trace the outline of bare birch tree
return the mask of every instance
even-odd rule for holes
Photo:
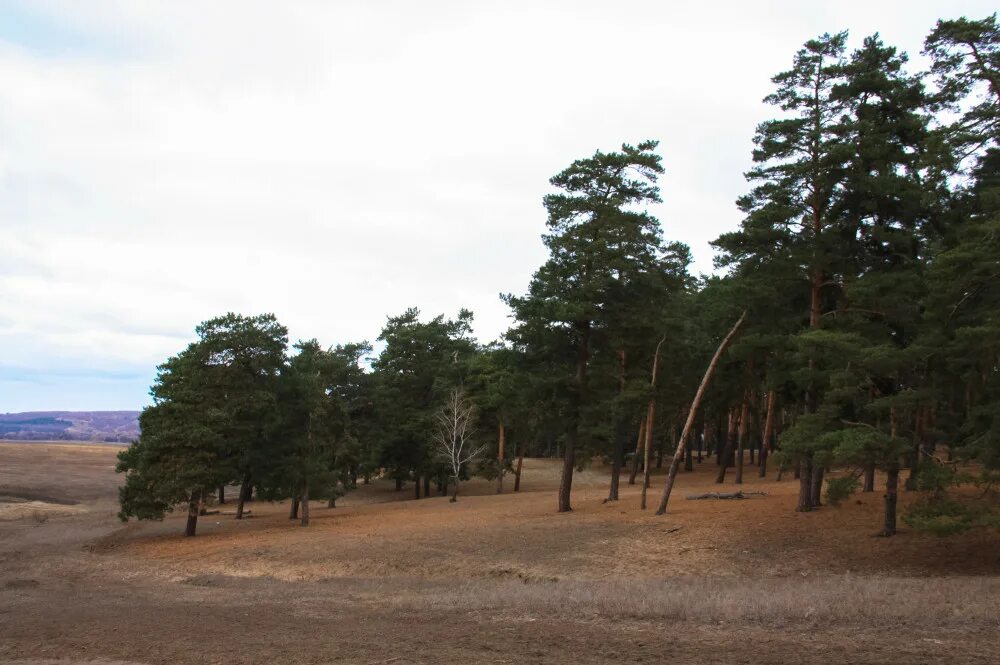
[[[434,441],[438,449],[438,453],[451,467],[454,486],[451,502],[456,502],[459,486],[459,476],[462,466],[476,459],[486,449],[485,445],[474,448],[471,439],[474,431],[476,418],[475,408],[461,389],[457,388],[450,392],[446,402],[434,415],[437,427],[434,436]]]

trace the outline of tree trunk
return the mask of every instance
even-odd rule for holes
[[[503,490],[504,460],[505,460],[505,427],[502,421],[499,425],[498,440],[498,469],[496,493],[501,494]]]
[[[524,454],[524,446],[522,444],[518,446],[518,458],[515,470],[514,492],[518,492],[520,489],[521,476]]]
[[[773,436],[774,422],[775,390],[770,390],[767,396],[767,409],[759,456],[759,478],[766,478],[767,466],[767,459],[771,442]]]
[[[225,485],[220,485],[218,489],[218,502],[221,506],[225,504]]]
[[[431,481],[430,474],[428,473],[423,476],[424,492],[424,496],[425,498],[430,496],[430,487]]]
[[[822,506],[821,498],[825,467],[821,464],[815,463],[813,465],[810,489],[810,503],[813,508]]]
[[[299,517],[300,497],[297,493],[291,498],[291,502],[289,515],[289,519],[296,519]]]
[[[684,464],[684,468],[685,472],[693,472],[693,443],[685,447]],[[672,449],[676,450],[678,443],[677,438],[678,434],[677,429],[677,424],[673,423],[670,428]],[[692,437],[696,440],[698,439],[697,427],[692,433]]]
[[[712,436],[710,437],[705,445],[705,456],[710,458],[713,454],[718,458],[719,440],[719,432],[723,429],[719,427],[718,418],[716,418],[712,423]]]
[[[748,417],[749,413],[748,398],[745,398],[741,409],[738,435],[735,484],[742,484],[743,480],[744,452],[745,441],[748,430]]]
[[[301,502],[302,513],[300,525],[304,527],[309,525],[310,515],[309,492],[308,482],[303,486]]]
[[[450,476],[448,476],[444,478],[442,495],[446,497],[448,493],[448,489],[450,478]]]
[[[655,393],[659,360],[661,348],[667,338],[665,333],[656,346],[654,353],[654,358],[651,372],[650,387],[652,394],[648,403],[643,469],[644,473],[641,494],[641,509],[645,511],[647,500],[647,491],[650,486],[651,462],[653,439],[653,432],[655,424]]]
[[[457,502],[457,498],[459,489],[459,478],[456,474],[453,479],[454,483],[453,492],[449,502]]]
[[[823,281],[823,275],[822,268],[818,266],[814,266],[811,272],[810,323],[810,328],[813,329],[819,328],[821,311],[821,292]],[[822,229],[820,214],[819,210],[815,210],[813,224],[815,234],[813,240],[814,243],[818,243]]]
[[[936,409],[933,407],[929,407],[925,412],[924,423],[925,429],[923,430],[922,443],[922,451],[929,457],[934,455],[936,447],[936,442],[934,436],[927,436],[929,430],[933,431],[936,427]]]
[[[714,373],[719,360],[725,349],[731,341],[745,320],[746,313],[745,310],[734,326],[720,344],[711,361],[692,401],[686,421],[672,459],[656,515],[662,515],[666,512],[667,506],[682,455],[694,424],[699,406],[705,391]]]
[[[897,495],[898,486],[899,468],[898,464],[894,463],[887,469],[886,486],[886,492],[884,496],[885,506],[885,512],[884,527],[882,535],[887,537],[895,535],[896,531]]]
[[[421,497],[420,487],[421,479],[419,474],[414,474],[414,491],[415,489],[414,499],[420,499]]]
[[[563,465],[558,494],[558,512],[568,512],[572,510],[570,501],[574,467],[575,465],[576,429],[576,423],[570,425],[570,431],[567,437],[563,461]]]
[[[625,438],[627,435],[624,431],[620,431],[616,437],[615,446],[612,459],[612,466],[609,493],[607,501],[617,501],[619,497],[620,478],[623,461]],[[620,425],[618,429],[623,429]]]
[[[885,514],[883,536],[893,536],[896,532],[896,520],[898,489],[899,467],[898,461],[894,461],[888,466],[886,481],[886,492],[884,496],[885,508]],[[890,436],[894,441],[897,436],[897,413],[895,407],[890,407]]]
[[[185,532],[185,536],[192,537],[196,534],[196,527],[199,514],[199,507],[201,492],[200,490],[194,490],[191,494]]]
[[[570,425],[567,435],[563,466],[559,489],[558,502],[558,512],[568,512],[572,510],[570,499],[575,461],[575,452],[579,430],[579,421],[582,410],[586,402],[587,374],[589,359],[590,321],[577,323],[577,327],[580,332],[580,337],[577,347],[577,364],[576,387],[570,417]]]
[[[236,519],[242,519],[243,517],[245,504],[248,498],[251,487],[250,480],[251,482],[251,475],[247,472],[242,480],[236,512]]]
[[[736,409],[730,409],[729,421],[727,429],[726,442],[718,456],[719,466],[715,482],[721,485],[724,481],[728,467],[732,464],[733,460],[737,434],[737,414]]]
[[[638,435],[631,469],[628,484],[633,486],[638,472],[641,457],[640,456],[645,436],[646,419],[642,419],[640,423]]]
[[[715,459],[717,466],[722,464],[723,450],[725,447],[725,443],[728,438],[732,425],[732,410],[729,410],[726,417],[725,435],[723,433],[723,429],[720,427],[715,438],[714,453],[715,451]]]
[[[874,492],[875,472],[875,466],[874,462],[867,462],[864,467],[864,471],[863,492]]]
[[[903,487],[908,491],[915,490],[917,485],[917,474],[921,448],[922,432],[923,428],[922,407],[917,407],[914,417],[914,426],[912,447],[908,476]]]
[[[819,329],[822,304],[821,295],[823,280],[823,273],[821,265],[815,264],[810,269],[810,329]],[[796,511],[803,512],[809,512],[812,508],[812,494],[813,490],[812,463],[811,458],[805,458],[800,464],[799,472],[800,488]],[[813,235],[812,242],[816,247],[820,240],[822,229],[822,221],[820,208],[813,204]],[[817,406],[817,395],[815,387],[810,387],[806,393],[806,408],[809,413],[814,412]],[[810,370],[814,367],[814,361],[810,358],[809,363]],[[813,194],[817,199],[820,195],[816,189]],[[820,122],[818,118],[815,123],[819,126]]]
[[[696,453],[696,463],[701,464],[703,460],[703,447],[707,438],[709,425],[705,421],[703,417],[700,433],[696,435],[697,448]]]
[[[645,510],[647,502],[647,490],[650,484],[650,474],[651,470],[650,465],[653,426],[655,415],[655,403],[653,399],[649,399],[647,412],[646,433],[644,448],[643,473],[643,481],[641,491],[640,509]]]
[[[810,512],[812,508],[812,467],[810,458],[803,458],[798,464],[800,485],[796,512]]]
[[[607,501],[617,501],[619,497],[620,478],[623,462],[625,443],[627,439],[627,422],[623,407],[620,402],[616,412],[616,424],[611,476]],[[619,365],[619,397],[623,397],[626,387],[626,355],[624,349],[618,349]]]

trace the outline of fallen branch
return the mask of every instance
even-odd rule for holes
[[[744,491],[740,490],[732,493],[723,493],[711,492],[703,494],[693,495],[689,495],[685,497],[688,500],[717,499],[745,499],[751,496],[767,496],[767,492],[753,491]]]

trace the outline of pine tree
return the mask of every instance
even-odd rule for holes
[[[337,464],[337,454],[345,439],[348,427],[348,414],[346,406],[338,393],[335,359],[332,353],[321,348],[316,339],[295,344],[297,352],[290,360],[282,373],[280,447],[272,452],[273,478],[281,494],[291,496],[295,507],[297,501],[301,509],[301,526],[308,526],[310,519],[310,499],[329,499],[335,492],[340,473]]]
[[[470,365],[466,395],[476,404],[477,419],[484,427],[482,434],[484,440],[496,440],[495,454],[486,456],[478,462],[476,473],[487,480],[496,480],[498,494],[503,492],[505,474],[513,470],[511,464],[512,453],[519,447],[512,438],[518,431],[527,429],[526,424],[528,405],[527,377],[523,374],[518,351],[510,346],[495,342],[478,350]]]
[[[199,505],[208,492],[234,481],[242,481],[245,489],[252,475],[263,475],[271,461],[271,445],[278,418],[277,381],[284,359],[287,331],[271,314],[247,317],[230,313],[207,321],[195,328],[200,340],[161,366],[152,390],[153,403],[140,418],[141,435],[137,445],[122,453],[117,471],[127,474],[125,485],[120,492],[121,518],[159,519],[182,499],[189,503],[188,535],[194,535]],[[246,493],[241,492],[241,505]]]
[[[947,127],[947,142],[955,148],[954,164],[959,165],[967,158],[982,154],[1000,140],[1000,26],[997,22],[997,14],[981,20],[970,20],[964,17],[956,20],[940,20],[925,41],[924,53],[932,59],[931,71],[935,75],[939,90],[939,102],[948,110],[961,113],[961,117]]]
[[[807,308],[804,323],[808,330],[819,330],[823,313],[833,308],[838,298],[840,239],[835,232],[850,149],[842,134],[843,100],[834,92],[843,79],[846,32],[809,40],[794,58],[793,68],[772,78],[778,89],[764,100],[783,109],[785,116],[759,125],[755,139],[754,161],[758,164],[746,177],[758,185],[737,203],[746,216],[739,231],[721,236],[715,243],[723,252],[718,263],[743,275],[757,273],[757,284],[766,279],[783,288],[784,300],[805,301]],[[801,356],[799,372],[794,376],[805,411],[815,411],[821,399],[821,377],[814,374],[814,359]],[[812,507],[810,481],[815,450],[811,447],[782,446],[786,455],[799,464],[802,481],[798,510],[808,510]],[[752,319],[769,315],[764,311],[752,312]]]
[[[221,484],[241,483],[240,505],[256,478],[267,472],[279,422],[278,389],[279,374],[284,364],[288,330],[271,314],[251,316],[228,313],[201,323],[196,329],[201,344],[207,351],[211,383],[204,388],[203,398],[216,405],[222,419],[219,432],[221,439],[220,465],[225,467]]]
[[[388,469],[400,488],[406,478],[412,477],[416,483],[415,496],[420,497],[420,478],[438,475],[440,463],[431,450],[434,411],[450,389],[460,384],[476,346],[471,335],[472,313],[463,309],[456,319],[445,319],[442,314],[426,322],[421,322],[419,310],[412,308],[398,316],[389,318],[379,338],[386,345],[373,364],[377,412],[380,420],[380,447],[376,452],[378,465]]]
[[[140,416],[140,437],[133,445],[119,453],[116,471],[125,474],[125,482],[119,489],[120,519],[160,520],[178,504],[187,504],[189,513],[184,535],[195,536],[200,503],[205,492],[225,481],[226,468],[220,465],[222,418],[219,409],[205,399],[206,388],[212,384],[208,368],[209,354],[204,346],[195,343],[159,366],[156,380],[151,390],[153,404],[145,409]]]
[[[946,492],[948,487],[964,479],[954,467],[929,454],[914,484],[930,492],[905,519],[915,526],[945,533],[1000,523],[993,486],[1000,477],[1000,389],[996,367],[1000,354],[1000,289],[996,286],[1000,268],[1000,120],[1000,30],[994,15],[978,21],[965,19],[939,22],[925,43],[925,53],[933,59],[932,69],[944,107],[961,115],[940,128],[941,142],[953,150],[949,166],[959,174],[954,194],[949,200],[948,226],[943,229],[930,260],[923,346],[932,362],[930,369],[937,400],[924,444],[930,453],[938,440],[949,444],[949,457],[978,462],[979,473],[971,477],[985,489],[979,501],[971,502]]]
[[[662,273],[663,246],[658,221],[642,208],[660,200],[656,179],[663,171],[660,157],[654,153],[657,143],[649,140],[634,147],[624,143],[620,152],[597,152],[591,157],[578,160],[549,181],[559,192],[545,196],[548,232],[543,238],[550,254],[545,264],[536,272],[525,297],[505,297],[519,324],[512,337],[529,346],[546,350],[559,360],[563,382],[561,398],[565,424],[564,459],[558,505],[559,512],[571,511],[570,497],[577,450],[589,400],[589,372],[596,343],[605,346],[615,301],[631,283],[642,283],[645,275]]]

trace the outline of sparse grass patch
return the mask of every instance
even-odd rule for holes
[[[846,626],[863,626],[1000,627],[996,606],[1000,591],[1000,579],[991,577],[897,578],[845,575],[828,577],[770,578],[757,579],[685,577],[667,580],[618,582],[569,580],[551,581],[475,580],[450,587],[396,595],[394,602],[401,608],[419,610],[487,611],[509,615],[536,615],[548,617],[659,620],[756,625],[815,624]]]

